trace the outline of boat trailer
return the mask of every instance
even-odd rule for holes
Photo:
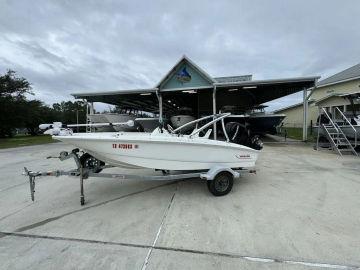
[[[80,204],[85,205],[84,184],[84,180],[93,177],[134,180],[147,180],[152,181],[156,180],[160,181],[173,180],[181,180],[195,178],[206,180],[209,191],[215,196],[222,196],[227,194],[231,191],[233,184],[233,180],[245,174],[256,173],[256,170],[243,168],[233,169],[222,166],[215,166],[206,171],[197,171],[182,173],[177,171],[172,172],[165,170],[160,170],[156,169],[156,171],[161,171],[163,175],[151,175],[151,176],[131,174],[111,173],[101,173],[102,170],[109,168],[113,168],[115,166],[107,165],[88,154],[83,152],[78,149],[75,149],[70,152],[64,151],[60,152],[59,156],[55,157],[50,156],[46,158],[58,158],[62,161],[73,158],[78,168],[70,170],[36,171],[38,172],[31,171],[24,167],[23,175],[28,176],[29,180],[31,200],[35,201],[35,181],[36,177],[47,176],[52,176],[56,177],[68,175],[67,176],[79,177],[80,181]]]

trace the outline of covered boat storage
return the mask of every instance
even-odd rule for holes
[[[2,173],[0,204],[1,211],[0,254],[2,268],[47,269],[50,264],[55,268],[70,268],[79,263],[82,268],[157,269],[257,269],[261,268],[294,270],[335,269],[360,269],[359,245],[360,241],[359,173],[360,169],[359,157],[348,155],[340,158],[331,151],[315,152],[309,144],[291,143],[286,145],[271,143],[264,147],[256,164],[257,172],[235,181],[232,192],[219,198],[211,196],[202,180],[181,181],[147,181],[162,175],[160,171],[138,170],[139,176],[128,181],[121,178],[117,181],[109,181],[104,177],[84,179],[84,187],[88,195],[86,205],[79,208],[78,191],[81,187],[75,179],[55,173],[60,178],[41,178],[36,184],[36,202],[32,204],[29,191],[19,167],[28,166],[36,172],[58,166],[58,159],[47,159],[65,150],[72,151],[70,147],[61,142],[0,150]],[[247,91],[253,93],[262,86],[254,80],[256,88],[244,89],[240,86],[228,88],[216,86],[189,93],[185,90],[165,91],[158,89],[93,93],[78,96],[92,103],[98,101],[116,105],[130,102],[129,107],[152,111],[158,114],[162,105],[164,115],[170,108],[167,95],[180,104],[180,98],[195,97],[200,98],[200,94],[206,93],[206,109],[212,113],[214,96],[216,108],[221,108],[222,96]],[[269,81],[263,88],[275,93],[273,86],[282,84]],[[294,80],[288,83],[303,92],[302,82]],[[58,169],[71,169],[72,162],[68,158]],[[118,168],[109,168],[109,173],[118,173]],[[130,170],[123,170],[122,174],[129,174]]]
[[[306,116],[307,106],[307,92],[316,85],[317,76],[264,80],[253,80],[251,75],[234,76],[224,77],[212,77],[203,70],[188,58],[184,55],[165,76],[160,81],[155,87],[150,88],[127,90],[108,91],[77,93],[71,94],[77,99],[82,99],[88,101],[88,113],[93,113],[94,109],[93,102],[101,102],[117,106],[122,109],[136,110],[149,112],[159,116],[161,123],[163,118],[173,114],[182,107],[187,107],[192,109],[193,113],[198,118],[207,115],[215,114],[222,110],[225,106],[235,106],[239,112],[244,112],[251,109],[255,106],[267,102],[298,92],[303,91],[304,109],[304,116]],[[303,139],[307,140],[307,128],[306,117],[304,117],[303,130]]]

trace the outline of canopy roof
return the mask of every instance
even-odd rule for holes
[[[158,101],[156,92],[161,93],[165,110],[172,110],[192,104],[202,107],[202,111],[212,111],[212,95],[214,88],[216,88],[217,106],[220,108],[226,105],[238,105],[251,107],[260,104],[291,94],[313,87],[319,77],[317,76],[266,80],[253,80],[251,75],[220,77],[213,78],[184,55],[177,63],[154,88],[126,90],[92,92],[71,94],[78,99],[85,99],[90,102],[102,102],[126,108],[132,108],[152,112],[158,112]]]

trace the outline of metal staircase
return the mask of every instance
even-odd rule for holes
[[[329,142],[332,149],[342,156],[343,154],[348,153],[358,156],[358,154],[355,150],[352,144],[348,139],[344,133],[339,125],[335,122],[331,118],[324,108],[321,108],[320,114],[321,112],[328,119],[328,123],[324,124],[321,123],[321,116],[319,119],[319,124],[317,142],[317,150],[319,147],[320,127],[323,131],[323,133]],[[348,125],[350,125],[354,130],[356,135],[356,131],[355,129],[343,114],[338,108],[336,108],[340,113],[344,119],[346,119]],[[355,134],[355,147],[357,143],[356,139],[357,139]]]
[[[341,125],[335,122],[340,130],[342,130],[342,128],[346,127],[349,129],[351,129],[352,136],[351,137],[355,138],[354,139],[351,143],[353,147],[356,147],[358,145],[357,142],[357,131],[356,129],[351,123],[348,119],[338,107],[335,107],[336,112],[341,116],[341,121],[342,119]]]

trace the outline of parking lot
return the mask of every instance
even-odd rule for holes
[[[62,143],[0,150],[0,269],[217,269],[356,269],[360,267],[360,158],[352,156],[341,157],[329,151],[314,151],[311,146],[299,143],[285,144],[270,143],[265,145],[257,164],[257,174],[245,176],[235,181],[232,193],[222,197],[215,197],[210,194],[202,180],[167,181],[113,180],[92,177],[85,182],[85,206],[80,205],[78,178],[65,177],[40,177],[36,183],[35,203],[30,200],[28,179],[21,175],[24,165],[32,170],[69,169],[74,168],[72,160],[61,162],[57,159],[46,159],[47,156],[55,156],[62,150],[72,150]],[[142,174],[156,173],[148,170],[138,170]],[[112,172],[119,172],[119,168],[112,168]]]

